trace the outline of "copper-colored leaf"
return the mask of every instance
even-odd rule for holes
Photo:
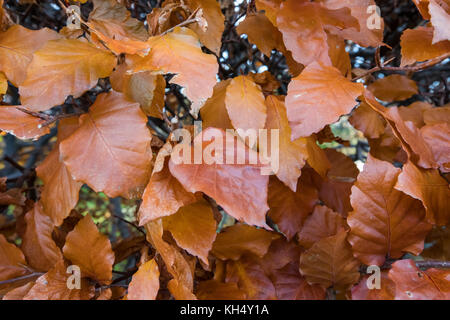
[[[300,138],[293,141],[291,141],[291,129],[289,125],[284,102],[280,100],[276,97],[271,95],[266,98],[267,114],[266,129],[268,129],[268,141],[272,141],[271,136],[273,130],[277,130],[278,136],[279,134],[278,146],[279,168],[275,173],[280,180],[288,186],[291,190],[295,192],[297,187],[297,181],[301,173],[301,169],[304,165],[305,161],[308,156],[308,151],[305,139]],[[260,146],[261,152],[264,152],[264,147],[269,147],[269,144],[263,144]],[[269,154],[270,147],[266,149],[265,154]]]
[[[149,221],[176,213],[182,206],[188,205],[196,201],[196,197],[193,193],[186,191],[177,179],[173,177],[166,162],[162,171],[153,173],[143,195],[143,201],[139,210],[139,225],[144,225]]]
[[[24,275],[28,272],[24,267],[26,264],[25,258],[23,254],[20,249],[13,244],[9,243],[6,239],[3,234],[0,234],[0,281],[6,280]]]
[[[153,259],[146,262],[139,267],[138,271],[134,274],[128,288],[127,300],[155,300],[160,286],[159,281],[159,275],[160,275],[158,266],[155,260]]]
[[[419,201],[394,188],[401,170],[388,163],[369,156],[362,173],[359,174],[357,181],[352,188],[351,201],[354,211],[349,214],[347,221],[351,229],[349,239],[355,256],[367,265],[382,265],[386,257],[399,258],[407,251],[417,255],[423,250],[425,236],[432,227],[425,220],[425,210]]]
[[[419,27],[415,29],[408,29],[404,31],[401,37],[401,51],[402,55],[401,66],[404,66],[412,64],[416,62],[421,62],[446,55],[450,52],[450,41],[443,41],[433,44],[432,45],[433,32],[433,28],[429,27]]]
[[[191,111],[195,116],[202,106],[211,95],[213,91],[213,87],[216,82],[216,75],[218,71],[218,66],[215,56],[203,53],[195,33],[187,28],[176,27],[173,31],[165,35],[152,37],[148,41],[151,48],[150,53],[139,63],[134,68],[134,72],[143,71],[159,71],[163,73],[174,73],[175,75],[171,81],[185,88],[187,97],[192,101]]]
[[[56,245],[52,238],[52,234],[54,227],[53,223],[49,217],[44,214],[42,206],[40,203],[36,203],[33,209],[25,215],[26,230],[23,236],[23,242],[21,248],[27,259],[29,265],[33,268],[39,271],[49,271],[62,257],[61,251]]]
[[[440,123],[433,125],[429,125],[422,127],[420,131],[422,136],[425,141],[430,147],[434,157],[442,172],[450,172],[450,123]]]
[[[142,193],[149,176],[151,155],[150,150],[151,135],[146,126],[147,118],[136,103],[130,102],[124,98],[122,94],[114,92],[100,94],[93,106],[89,108],[89,113],[81,116],[79,128],[60,144],[60,150],[64,163],[75,180],[85,182],[95,190],[104,192],[111,197],[122,196],[128,198],[138,197]]]
[[[413,260],[408,259],[395,262],[389,272],[389,278],[396,284],[395,299],[398,300],[450,300],[450,288],[449,284],[450,280],[450,270],[429,269],[425,271],[422,271],[418,269]]]
[[[386,101],[406,100],[407,99],[418,93],[418,88],[416,83],[412,80],[405,76],[401,75],[397,75],[393,74],[381,79],[377,80],[368,86],[368,89],[379,99]]]
[[[289,85],[288,92],[286,99],[287,114],[292,130],[292,139],[308,136],[323,129],[326,125],[336,122],[340,116],[349,113],[356,104],[355,99],[362,93],[363,89],[362,85],[351,82],[343,76],[336,68],[315,62],[308,66],[298,77],[293,79]]]
[[[171,173],[177,178],[187,191],[193,192],[202,191],[215,200],[230,215],[249,224],[266,227],[265,214],[268,209],[267,202],[267,193],[268,175],[261,175],[260,170],[268,167],[258,164],[249,164],[249,158],[253,156],[257,158],[253,150],[249,149],[237,138],[218,129],[208,128],[194,138],[194,146],[197,145],[198,150],[203,150],[210,145],[213,141],[202,141],[204,137],[212,136],[219,141],[214,142],[219,149],[214,150],[216,155],[221,155],[223,164],[214,163],[208,164],[204,161],[200,164],[194,164],[194,147],[188,147],[190,164],[181,163],[177,164],[173,159],[173,152],[169,165]],[[231,164],[226,163],[231,156],[234,163],[238,162],[236,158],[237,154],[246,154],[246,164]]]
[[[58,126],[58,143],[45,159],[36,169],[37,176],[44,181],[44,186],[41,195],[41,203],[44,209],[44,213],[50,217],[55,225],[59,226],[68,215],[78,202],[79,190],[83,184],[73,179],[69,171],[60,156],[59,143],[66,138],[75,130],[78,128],[78,118],[74,117],[61,120]]]
[[[243,130],[252,129],[257,130],[265,127],[267,108],[264,102],[264,96],[261,90],[253,81],[249,76],[239,76],[232,79],[226,90],[225,104],[229,117],[234,128]]]
[[[212,253],[220,259],[225,260],[229,259],[238,260],[246,253],[251,253],[257,256],[262,257],[266,254],[271,242],[278,237],[276,234],[260,229],[243,224],[236,224],[226,228],[219,233],[213,244]]]
[[[299,242],[303,247],[309,248],[315,243],[324,238],[335,235],[341,231],[345,229],[345,222],[342,216],[325,206],[317,205],[314,209],[313,213],[306,220],[299,234]]]
[[[68,278],[71,274],[66,272],[66,266],[62,260],[61,260],[50,270],[36,280],[36,284],[31,288],[25,296],[23,300],[89,300],[95,295],[95,287],[85,279],[81,278],[80,289],[72,288],[71,290],[68,286]]]
[[[440,225],[446,225],[450,220],[450,190],[448,182],[441,176],[437,170],[426,170],[418,167],[409,161],[403,167],[402,171],[399,176],[395,188],[417,199],[421,200],[426,210],[428,222]]]
[[[310,284],[318,284],[325,288],[332,286],[339,288],[346,288],[357,282],[359,278],[359,270],[358,272],[359,262],[353,256],[351,248],[346,239],[347,235],[346,231],[340,231],[337,235],[321,239],[317,242],[307,251],[300,256],[300,272]]]
[[[300,230],[306,218],[312,211],[314,206],[318,201],[318,193],[315,188],[304,181],[300,178],[295,193],[287,187],[275,177],[271,177],[269,184],[268,202],[270,209],[268,213],[269,217],[276,223],[281,232],[283,232],[288,239],[292,239]]]
[[[110,52],[98,48],[93,45],[81,40],[63,39],[59,40],[48,41],[47,44],[33,54],[33,59],[27,71],[27,75],[26,79],[19,88],[22,104],[27,108],[34,111],[40,111],[49,109],[64,102],[67,96],[71,95],[75,97],[79,97],[86,91],[95,86],[99,78],[103,78],[110,75],[116,63],[115,57]]]
[[[111,244],[107,236],[101,234],[98,230],[89,214],[83,218],[67,236],[65,245],[63,249],[64,256],[74,264],[79,266],[83,274],[95,279],[102,283],[110,284],[112,277],[112,266],[114,262],[114,254],[111,247]]]
[[[7,132],[15,136],[20,139],[36,139],[50,132],[49,127],[41,127],[44,121],[42,119],[33,116],[17,109],[17,108],[21,106],[0,106],[0,130]]]
[[[20,25],[14,25],[5,32],[0,33],[0,71],[4,72],[9,80],[15,85],[20,85],[25,80],[27,69],[33,58],[33,53],[45,45],[47,41],[61,38],[58,33],[50,29],[46,28],[38,30],[30,30],[25,28]]]
[[[313,285],[308,284],[305,278],[299,273],[298,262],[291,262],[284,267],[274,272],[273,281],[276,291],[277,298],[281,300],[324,300],[326,292],[321,286],[315,284]]]
[[[448,26],[450,22],[450,2],[443,0],[444,1],[434,0],[430,0],[429,3],[428,8],[431,18],[430,20],[434,28],[433,44],[437,43],[441,41],[445,41],[450,40],[450,32]]]
[[[352,288],[351,293],[352,300],[393,300],[395,295],[395,284],[388,276],[388,272],[382,270],[380,280],[380,288],[371,288],[369,289],[367,281],[368,281],[369,275],[362,277],[359,283]]]
[[[295,0],[289,0],[282,3],[277,16],[277,22],[276,24],[283,35],[284,42],[286,46],[292,53],[295,60],[301,64],[308,65],[315,61],[330,65],[331,63],[328,53],[327,37],[326,30],[334,34],[340,35],[344,29],[352,28],[359,32],[359,23],[350,13],[350,9],[346,8],[341,8],[336,10],[332,10],[322,6],[318,3],[303,2],[299,2]]]
[[[204,128],[211,127],[226,129],[232,129],[233,127],[231,123],[225,103],[227,88],[231,81],[230,79],[218,82],[214,87],[213,94],[206,102],[205,105],[201,108],[200,112],[203,123],[202,124]]]
[[[204,263],[208,264],[208,254],[211,249],[216,236],[216,222],[214,218],[213,212],[211,207],[207,201],[203,199],[195,203],[183,206],[174,214],[163,219],[164,228],[171,232],[179,247],[183,248],[191,254],[199,257]]]
[[[358,108],[354,110],[350,118],[349,117],[349,122],[358,130],[362,131],[367,138],[373,138],[371,139],[379,138],[383,134],[385,130],[386,124],[385,120],[375,111],[363,101]]]
[[[17,288],[13,289],[3,296],[2,300],[23,300],[30,290],[35,284],[35,281],[31,281],[26,284]]]
[[[196,294],[199,300],[244,300],[246,297],[243,291],[239,289],[236,283],[223,283],[216,280],[207,280],[199,283]]]

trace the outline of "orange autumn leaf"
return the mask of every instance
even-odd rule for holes
[[[289,0],[282,3],[279,11],[277,15],[277,26],[283,35],[283,39],[287,49],[291,51],[294,59],[301,64],[308,65],[316,61],[327,65],[332,64],[328,55],[327,35],[326,31],[337,35],[341,35],[343,30],[352,28],[359,32],[359,23],[351,14],[350,9],[346,7],[334,10],[325,7],[318,3],[302,2],[298,2],[294,0]]]
[[[276,223],[281,232],[290,240],[300,231],[306,218],[312,211],[315,204],[318,203],[318,191],[301,178],[296,186],[296,191],[295,193],[276,178],[270,178],[269,187],[268,202],[270,209],[268,213],[269,217]]]
[[[420,132],[422,137],[429,146],[439,167],[442,172],[450,172],[450,127],[449,123],[439,123],[432,125],[427,125],[421,128]]]
[[[389,272],[389,278],[396,284],[395,297],[396,300],[450,300],[450,288],[449,284],[450,280],[450,271],[431,268],[423,271],[417,268],[413,260],[408,259],[395,262]]]
[[[366,137],[374,139],[379,138],[383,134],[385,130],[386,124],[385,120],[375,111],[369,106],[368,106],[366,102],[362,101],[358,108],[353,111],[349,121],[356,129],[362,131]]]
[[[202,135],[197,135],[194,139],[193,145],[199,145],[202,151],[210,145],[212,141],[202,141],[204,136],[210,135],[222,140],[221,144],[214,154],[221,155],[224,163],[230,156],[234,158],[233,163],[237,162],[236,158],[238,154],[246,154],[246,164],[219,164],[215,163],[209,164],[205,162],[198,164],[193,162],[194,147],[188,145],[182,152],[188,152],[190,164],[182,163],[176,163],[173,159],[173,152],[169,164],[170,172],[184,187],[188,191],[194,193],[198,191],[203,192],[215,200],[230,215],[249,224],[268,228],[265,221],[265,215],[268,209],[267,202],[267,193],[268,175],[261,175],[261,169],[268,167],[259,164],[250,164],[249,159],[253,156],[257,158],[253,151],[237,138],[221,130],[213,128],[204,130]],[[233,141],[232,146],[225,141]],[[249,204],[243,208],[242,203]]]
[[[325,206],[317,205],[312,213],[305,221],[301,230],[298,235],[298,240],[301,245],[307,248],[309,248],[315,243],[324,238],[338,234],[340,231],[345,230],[346,226],[345,221],[342,216]]]
[[[143,200],[138,213],[139,219],[139,225],[143,225],[152,220],[167,216],[174,214],[182,207],[190,204],[196,201],[196,198],[194,194],[185,190],[178,180],[171,175],[167,160],[166,163],[161,171],[153,173],[147,186],[144,191]]]
[[[212,253],[220,259],[225,260],[231,259],[232,260],[238,260],[246,253],[250,253],[260,257],[263,257],[267,252],[272,241],[278,237],[277,235],[262,229],[258,229],[244,224],[236,224],[226,228],[219,233],[213,244]]]
[[[197,35],[192,31],[186,28],[176,27],[173,31],[162,36],[151,37],[147,42],[151,48],[149,54],[133,68],[133,72],[150,71],[158,71],[162,73],[171,73],[175,74],[171,81],[185,88],[185,95],[192,101],[191,110],[192,114],[197,115],[200,109],[213,92],[212,88],[216,82],[216,74],[218,70],[218,66],[216,60],[213,55],[203,53],[199,44]],[[184,63],[184,59],[188,59],[194,63]]]
[[[64,262],[61,259],[55,266],[46,273],[37,279],[35,284],[22,299],[27,300],[89,300],[95,296],[95,287],[85,279],[81,279],[80,289],[75,288],[71,289],[68,286],[68,277],[71,275],[66,272],[67,268]]]
[[[109,239],[104,235],[100,233],[89,214],[82,218],[72,231],[67,235],[66,242],[63,248],[64,257],[80,267],[82,273],[105,284],[109,284],[112,279],[112,268],[114,261],[114,256]]]
[[[21,248],[26,257],[29,265],[36,270],[43,271],[49,271],[58,261],[62,259],[62,255],[60,250],[56,245],[52,238],[52,234],[54,227],[52,220],[48,216],[44,214],[42,206],[40,203],[36,203],[31,211],[28,212],[25,216],[26,227]]]
[[[127,300],[155,300],[160,286],[159,279],[160,274],[158,266],[155,260],[153,259],[146,262],[139,267],[138,271],[134,274],[128,288]]]
[[[226,90],[225,101],[225,105],[231,122],[234,128],[244,130],[252,129],[257,130],[263,128],[265,124],[267,115],[267,108],[264,100],[264,96],[258,85],[257,86],[249,76],[239,76],[232,79]]]
[[[362,93],[363,89],[362,85],[351,82],[343,76],[336,68],[324,65],[320,63],[314,62],[305,68],[305,70],[297,77],[293,79],[289,85],[286,100],[287,113],[292,132],[291,139],[308,136],[321,130],[328,124],[336,122],[340,116],[349,113],[356,104],[355,99]]]
[[[429,0],[428,10],[430,15],[430,21],[434,28],[433,40],[433,44],[437,43],[441,41],[446,41],[450,40],[450,32],[448,26],[450,19],[450,2],[443,0]]]
[[[410,65],[416,62],[422,62],[449,54],[450,48],[450,41],[443,41],[432,44],[433,34],[433,28],[429,27],[418,27],[415,29],[408,29],[404,31],[401,37],[401,53],[402,55],[401,66],[405,66]]]
[[[279,142],[278,150],[279,154],[279,167],[276,173],[277,177],[293,191],[295,192],[297,187],[297,181],[301,173],[301,168],[305,165],[305,161],[308,156],[308,150],[304,139],[299,138],[291,142],[291,129],[289,125],[285,106],[283,101],[279,100],[276,96],[267,96],[265,103],[267,107],[267,119],[265,127],[269,132],[268,141],[272,141],[271,136],[273,130],[278,130]],[[260,146],[261,152],[264,152],[264,144]],[[270,147],[265,152],[269,154]]]
[[[139,196],[143,191],[145,185],[148,181],[151,157],[150,148],[151,135],[146,126],[147,119],[137,104],[126,100],[122,94],[112,91],[112,92],[100,94],[88,113],[81,116],[79,120],[79,127],[67,138],[60,143],[60,152],[64,163],[75,180],[85,182],[95,190],[104,192],[111,197],[121,196],[131,198]],[[91,141],[87,145],[85,141]]]
[[[71,95],[75,97],[79,97],[86,91],[95,86],[99,78],[103,78],[110,75],[116,63],[115,57],[110,52],[98,48],[91,44],[80,40],[64,39],[49,41],[41,48],[33,54],[33,59],[28,68],[26,79],[19,87],[19,91],[22,103],[27,109],[35,111],[41,111],[49,109],[64,102],[67,96]]]
[[[388,163],[369,156],[367,161],[355,184],[352,188],[351,203],[354,211],[349,214],[347,222],[350,227],[349,239],[355,256],[367,265],[382,265],[386,257],[399,258],[407,251],[418,255],[423,249],[425,237],[432,227],[425,220],[425,210],[419,201],[394,188],[401,170]]]
[[[430,223],[434,223],[440,225],[446,225],[450,220],[450,207],[449,203],[450,199],[450,192],[449,183],[441,176],[437,170],[428,170],[415,166],[413,163],[409,162],[404,165],[396,183],[395,188],[421,201],[426,209],[427,219]]]
[[[0,130],[7,132],[15,136],[20,139],[31,139],[35,140],[44,135],[50,133],[49,127],[44,127],[41,125],[45,122],[39,118],[26,113],[18,109],[22,106],[0,106]]]
[[[369,275],[362,277],[359,283],[352,288],[351,292],[351,296],[352,300],[393,300],[395,295],[395,284],[388,276],[388,272],[382,270],[380,280],[380,288],[372,288],[373,282],[369,280]]]
[[[208,264],[208,254],[212,247],[213,243],[216,238],[216,228],[217,228],[212,209],[208,202],[203,199],[195,203],[183,206],[174,214],[164,218],[163,221],[164,229],[170,231],[170,232],[179,246],[187,251],[191,254],[198,257],[206,264]]]
[[[226,96],[228,87],[232,79],[228,79],[219,82],[214,86],[213,93],[211,97],[209,98],[201,109],[200,112],[203,127],[207,128],[208,127],[220,128],[225,130],[233,128],[225,103]]]
[[[61,159],[61,155],[59,149],[60,142],[69,136],[74,131],[78,128],[78,118],[72,117],[73,118],[62,119],[58,126],[58,143],[41,164],[36,169],[37,176],[44,181],[44,186],[41,195],[41,203],[44,209],[44,214],[48,215],[56,226],[61,225],[63,221],[70,213],[77,203],[79,197],[79,193],[82,183],[74,180],[67,167]]]
[[[236,283],[223,283],[216,280],[208,280],[200,282],[197,288],[196,294],[199,300],[244,300],[246,297],[244,293],[238,287]]]
[[[0,281],[6,280],[24,275],[28,272],[24,267],[26,263],[24,255],[21,250],[11,243],[9,243],[2,233],[0,236]]]
[[[347,288],[357,282],[359,278],[359,262],[353,257],[351,248],[346,239],[348,234],[344,231],[341,231],[336,235],[324,238],[317,242],[309,249],[300,256],[300,272],[310,284],[317,284],[326,289],[332,285],[338,288]]]
[[[405,76],[399,75],[391,75],[384,78],[377,80],[368,86],[368,88],[378,99],[391,102],[392,101],[401,100],[405,100],[409,98],[418,93],[418,88],[416,83],[412,80]]]
[[[4,72],[6,76],[14,85],[18,85],[22,84],[26,77],[27,69],[33,58],[33,53],[42,47],[50,40],[60,39],[62,37],[58,33],[50,29],[46,28],[38,30],[30,30],[25,28],[20,25],[14,25],[5,32],[0,33],[0,71]]]

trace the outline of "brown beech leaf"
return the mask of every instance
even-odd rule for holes
[[[238,288],[237,283],[223,283],[216,280],[208,280],[200,282],[197,288],[196,295],[199,300],[245,300],[246,296],[244,292]]]
[[[275,272],[272,278],[275,287],[277,298],[281,300],[325,300],[326,291],[320,286],[315,284],[313,285],[308,284],[305,278],[300,274],[299,269],[298,262],[291,262]]]
[[[276,295],[275,288],[271,280],[264,271],[259,259],[253,256],[243,256],[240,260],[234,261],[228,261],[227,266],[226,283],[237,283],[238,287],[245,293],[248,300],[276,300]]]
[[[368,282],[369,275],[362,277],[359,283],[352,288],[351,292],[351,296],[352,300],[393,300],[395,295],[395,284],[388,276],[388,272],[382,270],[380,280],[380,289],[374,288],[369,289]],[[369,282],[371,286],[373,284]]]
[[[8,89],[8,80],[3,72],[0,72],[0,95],[2,95],[6,93]]]
[[[63,248],[64,256],[74,264],[79,266],[83,274],[97,280],[102,283],[109,284],[112,279],[112,268],[114,261],[114,255],[108,237],[100,233],[89,214],[80,220],[73,230],[67,235],[66,242]]]
[[[190,204],[196,201],[196,197],[193,193],[186,191],[177,179],[173,177],[169,169],[167,161],[163,169],[159,172],[153,173],[143,195],[143,201],[139,210],[139,225],[144,225],[149,221],[174,214],[182,207]]]
[[[355,256],[367,265],[376,265],[381,266],[384,262],[386,257],[400,258],[406,251],[418,255],[423,249],[424,240],[431,227],[425,220],[425,210],[419,201],[394,188],[401,170],[387,162],[376,159],[369,155],[363,171],[358,176],[357,183],[352,187],[351,202],[354,211],[349,214],[347,222],[351,229],[349,239]]]
[[[35,284],[35,282],[34,281],[30,281],[24,285],[16,288],[10,291],[6,294],[3,296],[2,300],[23,300],[30,290]]]
[[[353,111],[349,121],[355,128],[363,133],[365,137],[375,139],[380,137],[384,132],[386,127],[386,123],[384,119],[365,102],[363,101],[358,107],[358,108]]]
[[[49,109],[64,102],[67,96],[71,95],[75,97],[79,97],[86,91],[95,86],[99,78],[103,78],[110,75],[116,63],[115,57],[109,51],[97,48],[93,45],[81,40],[62,39],[49,41],[40,49],[33,54],[33,59],[28,68],[26,79],[19,87],[19,91],[22,104],[28,109],[34,111],[41,111]]]
[[[3,71],[8,79],[16,86],[22,84],[26,77],[27,69],[33,58],[33,53],[45,45],[47,41],[52,40],[60,39],[61,37],[58,33],[50,29],[46,28],[38,30],[30,30],[25,28],[20,25],[14,25],[5,32],[0,33],[0,71]]]
[[[448,26],[450,19],[450,2],[443,0],[430,0],[429,3],[428,9],[431,17],[430,21],[434,28],[433,40],[433,44],[443,41],[450,40],[450,32]]]
[[[432,109],[433,107],[429,104],[425,102],[418,101],[411,104],[407,106],[404,106],[398,107],[398,111],[404,121],[409,121],[413,122],[416,127],[420,128],[424,126],[425,124],[424,119],[424,115],[426,111]]]
[[[262,53],[269,57],[271,56],[271,52],[275,49],[283,53],[286,58],[286,62],[290,70],[289,70],[292,75],[297,76],[303,67],[293,59],[292,54],[289,50],[287,50],[284,44],[281,32],[279,31],[269,19],[266,14],[261,12],[254,14],[248,14],[245,19],[235,28],[239,35],[247,34],[249,42],[254,43]]]
[[[175,247],[163,240],[163,228],[162,219],[151,221],[145,225],[147,232],[147,238],[148,240],[158,252],[161,256],[169,272],[173,277],[173,278],[168,285],[169,290],[176,300],[195,299],[195,297],[192,293],[193,289],[193,276],[189,264],[185,258]]]
[[[249,158],[253,157],[257,159],[257,155],[236,137],[219,129],[208,128],[194,138],[194,145],[199,150],[204,150],[211,147],[211,141],[202,141],[206,137],[214,137],[214,146],[218,148],[215,152],[215,157],[222,156],[223,164],[213,163],[208,165],[205,160],[200,164],[194,164],[194,146],[188,146],[180,151],[191,153],[187,154],[190,164],[182,163],[177,164],[181,159],[174,161],[173,152],[169,163],[169,167],[172,174],[177,178],[187,191],[193,192],[202,191],[216,201],[218,205],[222,206],[226,212],[235,218],[249,224],[269,228],[265,221],[265,214],[268,210],[267,201],[267,195],[268,175],[261,175],[261,170],[268,167],[261,164],[250,164]],[[227,164],[229,158],[233,157],[233,163],[237,163],[237,154],[248,155],[244,164]]]
[[[346,44],[345,40],[341,37],[333,34],[329,34],[327,38],[327,42],[329,50],[328,52],[332,65],[339,70],[344,77],[351,77],[351,62],[349,54],[346,50]]]
[[[134,274],[128,288],[127,300],[155,300],[160,286],[159,279],[159,275],[160,275],[158,266],[155,260],[153,259],[146,262],[139,267],[138,271]]]
[[[340,116],[349,113],[356,104],[355,99],[362,93],[363,89],[362,85],[351,82],[341,75],[340,71],[333,67],[314,62],[305,68],[305,70],[297,77],[292,80],[288,88],[288,94],[286,98],[286,105],[289,122],[292,129],[292,139],[308,136],[321,130],[328,124],[336,122]]]
[[[307,248],[309,248],[315,243],[324,238],[335,235],[346,228],[345,221],[341,215],[335,212],[329,208],[321,205],[316,205],[314,209],[313,213],[306,219],[302,228],[298,236],[299,244]]]
[[[359,262],[353,257],[351,248],[346,239],[347,235],[346,231],[341,231],[336,235],[322,239],[317,242],[308,250],[300,256],[300,272],[310,284],[317,284],[325,288],[332,286],[339,288],[347,288],[357,282],[359,278]]]
[[[437,170],[428,170],[417,167],[413,163],[409,162],[403,166],[402,171],[399,176],[395,188],[421,201],[426,209],[427,219],[430,223],[436,224],[441,226],[450,223],[450,190],[448,182],[442,177]]]
[[[280,8],[281,3],[285,0],[256,0],[255,3],[258,10],[264,10],[267,17],[272,23],[275,27],[277,24],[277,18],[278,12]]]
[[[314,206],[318,201],[318,193],[316,189],[305,181],[301,177],[299,181],[295,192],[288,188],[275,177],[271,177],[269,184],[268,202],[270,209],[268,213],[269,217],[276,223],[281,232],[286,236],[288,240],[292,239],[301,229],[306,218],[312,211]]]
[[[350,199],[351,188],[359,172],[354,162],[347,156],[342,153],[337,151],[334,149],[325,149],[325,153],[331,166],[326,175],[326,178],[319,182],[319,197],[327,206],[335,211],[345,215],[351,210]]]
[[[297,187],[297,181],[301,173],[301,168],[305,165],[305,161],[308,156],[308,151],[305,139],[300,138],[293,141],[291,141],[291,129],[289,125],[284,102],[280,100],[275,96],[270,96],[266,97],[267,115],[267,119],[265,128],[268,129],[268,141],[272,141],[271,136],[273,130],[278,130],[279,140],[278,139],[279,167],[276,173],[277,177],[293,191],[295,192]],[[264,147],[268,147],[264,154],[269,154],[270,146],[263,144],[260,147],[260,152],[264,152]]]
[[[433,34],[433,28],[429,27],[418,27],[415,29],[408,29],[404,31],[401,37],[401,52],[402,56],[401,65],[402,67],[417,62],[423,62],[435,58],[443,56],[448,54],[450,50],[450,41],[443,41],[432,44]]]
[[[6,280],[18,277],[26,274],[28,272],[24,267],[26,263],[24,255],[21,250],[11,243],[7,241],[3,234],[0,234],[0,281]]]
[[[64,163],[75,180],[85,182],[97,192],[103,191],[110,197],[122,196],[126,198],[136,198],[142,193],[150,175],[150,165],[151,157],[150,148],[151,134],[146,126],[147,118],[137,104],[126,100],[122,94],[113,91],[98,95],[94,105],[90,107],[89,113],[80,116],[80,126],[74,133],[60,143],[60,151]]]
[[[252,129],[256,130],[264,128],[267,115],[267,109],[262,91],[256,83],[248,76],[239,76],[232,79],[226,90],[225,100],[225,104],[229,117],[234,128],[243,130]]]
[[[171,73],[175,74],[171,81],[185,88],[187,97],[192,101],[191,110],[192,114],[197,115],[201,107],[212,94],[214,85],[216,82],[216,75],[218,71],[218,66],[215,56],[203,53],[196,34],[191,29],[176,27],[173,31],[162,36],[151,37],[147,42],[150,45],[151,49],[148,55],[134,67],[134,72],[147,71],[158,71],[164,73]]]
[[[166,83],[164,77],[159,74],[155,74],[150,71],[128,74],[127,71],[132,67],[133,63],[132,59],[127,59],[124,63],[120,64],[110,76],[111,85],[114,90],[123,93],[128,99],[139,103],[143,111],[149,116],[162,119],[163,118],[162,113],[164,106],[164,99]]]
[[[31,139],[35,140],[44,135],[49,133],[50,131],[48,127],[42,127],[43,121],[42,119],[38,118],[19,110],[20,106],[0,106],[0,130],[7,132],[15,136],[20,139]]]
[[[381,79],[377,80],[368,86],[368,88],[378,99],[390,102],[400,100],[405,100],[409,98],[418,93],[418,88],[416,82],[403,75],[397,75],[393,74]]]
[[[231,79],[227,79],[219,82],[215,85],[213,90],[213,94],[206,102],[200,111],[201,118],[203,122],[202,125],[206,128],[211,127],[224,129],[224,130],[233,128],[225,103],[227,88],[231,81]]]
[[[53,268],[36,280],[36,284],[32,287],[24,297],[24,300],[89,300],[95,296],[95,287],[89,283],[86,279],[81,278],[80,289],[72,289],[68,288],[68,278],[71,274],[67,272],[66,266],[61,259]]]
[[[41,164],[36,169],[37,176],[44,181],[44,186],[41,195],[41,203],[44,209],[44,214],[48,215],[56,226],[62,225],[63,221],[70,213],[77,203],[79,197],[79,193],[82,183],[73,179],[69,171],[64,163],[61,159],[59,148],[59,143],[66,138],[75,130],[78,128],[78,118],[74,117],[71,118],[61,119],[58,126],[58,143]]]
[[[368,9],[371,8],[375,8],[376,4],[374,0],[320,0],[326,8],[334,10],[344,8],[349,8],[351,11],[351,15],[359,21],[359,30],[354,28],[348,28],[341,31],[340,34],[343,38],[351,40],[365,47],[375,47],[383,45],[383,37],[384,23],[383,19],[379,16],[380,21],[380,25],[377,25],[377,21],[373,18],[376,13],[374,9]]]
[[[418,9],[424,19],[429,20],[430,20],[430,16],[428,10],[429,0],[411,0],[414,2]]]
[[[298,62],[306,66],[315,61],[317,61],[330,66],[331,62],[328,53],[327,37],[326,30],[333,34],[341,35],[343,30],[351,28],[359,32],[359,23],[350,13],[350,9],[346,8],[341,8],[336,10],[332,10],[322,6],[318,3],[313,3],[293,0],[289,0],[282,3],[277,16],[277,26],[283,35],[283,39],[286,46],[292,53],[293,58]]]
[[[421,256],[426,258],[446,261],[450,260],[450,229],[446,226],[439,227],[435,226],[431,232],[427,236],[425,243],[430,244],[421,254]]]
[[[431,268],[424,271],[418,269],[413,260],[408,259],[395,262],[389,272],[389,278],[396,284],[395,297],[396,300],[450,300],[450,288],[449,284],[450,280],[450,271]]]
[[[442,123],[450,123],[450,104],[437,108],[432,108],[428,109],[423,112],[423,119],[426,125],[432,125]]]
[[[195,203],[183,206],[174,214],[163,219],[164,229],[170,231],[178,246],[183,248],[191,254],[199,257],[206,264],[208,264],[208,254],[211,249],[216,236],[216,228],[217,228],[212,209],[208,202],[203,199]]]
[[[246,253],[250,253],[262,258],[267,252],[272,241],[280,237],[276,234],[268,231],[243,224],[236,224],[222,230],[217,236],[217,237],[213,244],[212,251],[213,255],[223,260],[238,260]]]
[[[433,125],[427,125],[421,128],[420,132],[422,136],[425,141],[430,147],[436,161],[440,168],[441,172],[450,172],[450,127],[449,123],[440,123]]]
[[[44,214],[42,206],[39,202],[34,204],[34,208],[25,215],[26,229],[24,234],[21,248],[27,259],[29,266],[39,271],[49,271],[58,261],[62,259],[62,255],[60,250],[56,245],[52,238],[52,234],[54,227],[52,220],[48,216]]]
[[[110,38],[118,40],[126,39],[146,41],[148,39],[149,35],[144,25],[144,23],[131,17],[131,14],[124,5],[114,0],[93,0],[94,7],[89,16],[89,23],[98,31]]]

